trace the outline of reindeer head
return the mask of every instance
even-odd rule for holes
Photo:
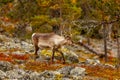
[[[66,44],[71,45],[73,44],[73,42],[70,36],[66,36],[66,38],[65,36]]]

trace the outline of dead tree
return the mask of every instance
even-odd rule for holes
[[[105,62],[109,61],[108,60],[107,51],[107,36],[106,29],[106,25],[105,24],[101,25],[103,26],[103,30],[104,36],[103,34],[104,44],[104,48],[105,58]]]
[[[117,62],[117,68],[119,68],[120,66],[120,48],[119,35],[118,36],[119,33],[117,29],[116,39],[117,43],[117,49],[118,47],[117,52],[117,59],[118,57]]]

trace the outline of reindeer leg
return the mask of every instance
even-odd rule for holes
[[[34,53],[37,59],[39,57],[37,53],[39,49],[39,47],[37,46],[35,46],[35,53]]]
[[[58,53],[59,51],[62,56],[63,58],[63,64],[65,64],[65,58],[63,52],[57,49]]]
[[[54,62],[54,60],[55,48],[53,48],[52,53],[53,51],[52,56],[52,62]]]

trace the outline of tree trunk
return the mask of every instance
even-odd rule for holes
[[[104,44],[104,50],[105,58],[105,62],[109,61],[108,60],[107,51],[107,36],[106,29],[106,25],[105,24],[101,25],[103,26],[103,30],[104,36],[103,34]]]
[[[117,31],[117,35],[116,33],[117,41],[117,49],[118,47],[117,54],[117,59],[118,57],[117,64],[117,68],[119,68],[120,66],[120,45],[118,33],[118,29]]]

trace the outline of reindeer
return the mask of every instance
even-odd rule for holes
[[[71,38],[67,36],[66,38],[62,36],[60,36],[54,33],[33,33],[32,36],[32,41],[35,49],[35,53],[33,53],[37,56],[38,56],[37,52],[40,48],[41,50],[44,49],[48,48],[52,50],[52,62],[54,62],[54,55],[56,51],[60,53],[62,56],[64,62],[62,63],[66,63],[65,62],[64,54],[62,53],[63,52],[58,49],[60,48],[64,45],[70,44],[68,45],[72,44]]]

